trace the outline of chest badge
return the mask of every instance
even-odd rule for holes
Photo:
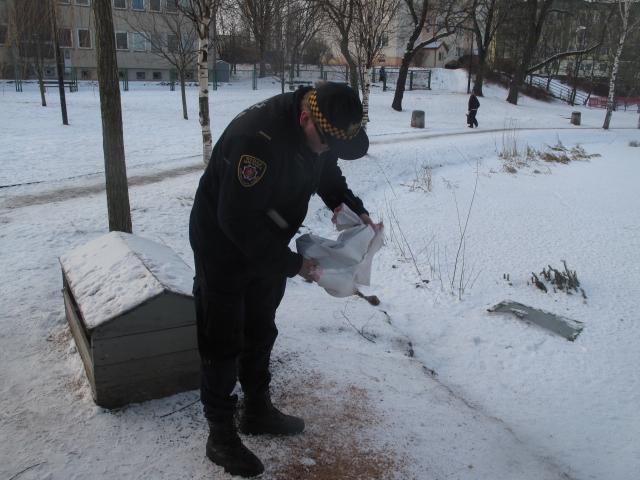
[[[263,176],[267,168],[266,163],[259,159],[248,155],[243,155],[240,159],[238,169],[238,177],[241,184],[245,187],[250,187],[256,184]]]

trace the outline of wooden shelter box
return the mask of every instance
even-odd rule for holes
[[[111,232],[60,257],[63,275],[63,290],[66,316],[84,365],[96,404],[106,408],[114,408],[199,388],[199,358],[197,348],[195,312],[191,290],[194,273],[170,248],[137,236],[120,232]]]

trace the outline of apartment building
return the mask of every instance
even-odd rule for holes
[[[117,58],[121,80],[132,80],[173,81],[177,67],[185,68],[187,80],[196,78],[197,40],[192,23],[178,10],[175,0],[112,0]],[[63,53],[65,78],[77,80],[97,80],[96,36],[91,0],[54,0],[59,45]],[[33,37],[33,29],[38,29],[25,20],[26,15],[42,21],[51,21],[51,13],[41,10],[49,6],[49,2],[40,0],[0,0],[0,64],[4,78],[19,78],[23,80],[36,78],[32,56],[34,49],[27,46],[29,36]],[[57,77],[53,46],[41,54],[44,65],[44,79]]]

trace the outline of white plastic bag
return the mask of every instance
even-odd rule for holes
[[[315,274],[318,278],[317,283],[324,288],[331,295],[337,297],[344,297],[354,294],[356,288],[356,284],[369,285],[373,256],[381,247],[383,242],[382,231],[382,224],[377,225],[375,229],[362,223],[364,222],[344,204],[336,210],[336,214],[333,219],[337,229],[343,231],[336,240],[327,239],[311,234],[302,235],[296,241],[297,252],[307,258],[313,258],[318,260],[318,264],[315,269]]]

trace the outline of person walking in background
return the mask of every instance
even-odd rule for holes
[[[467,121],[469,129],[474,127],[472,126],[478,127],[478,123],[476,117],[477,113],[480,103],[476,96],[474,91],[471,91],[470,97],[468,103],[468,108]]]
[[[362,157],[368,152],[369,140],[362,126],[363,108],[357,92],[349,86],[328,82],[315,88],[305,87],[267,99],[240,113],[228,126],[214,147],[210,161],[199,183],[190,217],[189,235],[195,262],[194,296],[196,309],[198,347],[201,360],[201,399],[210,431],[206,446],[206,457],[233,475],[252,477],[264,472],[264,465],[241,441],[233,418],[238,398],[233,392],[239,379],[244,395],[244,409],[240,417],[239,430],[245,434],[289,435],[300,433],[305,429],[305,420],[282,413],[271,403],[269,358],[278,333],[275,321],[276,311],[284,294],[287,279],[299,275],[309,281],[317,280],[314,271],[317,260],[304,258],[288,246],[305,218],[311,196],[317,193],[329,209],[334,210],[344,203],[368,225],[374,226],[361,200],[350,190],[338,164],[338,158],[351,161]]]

